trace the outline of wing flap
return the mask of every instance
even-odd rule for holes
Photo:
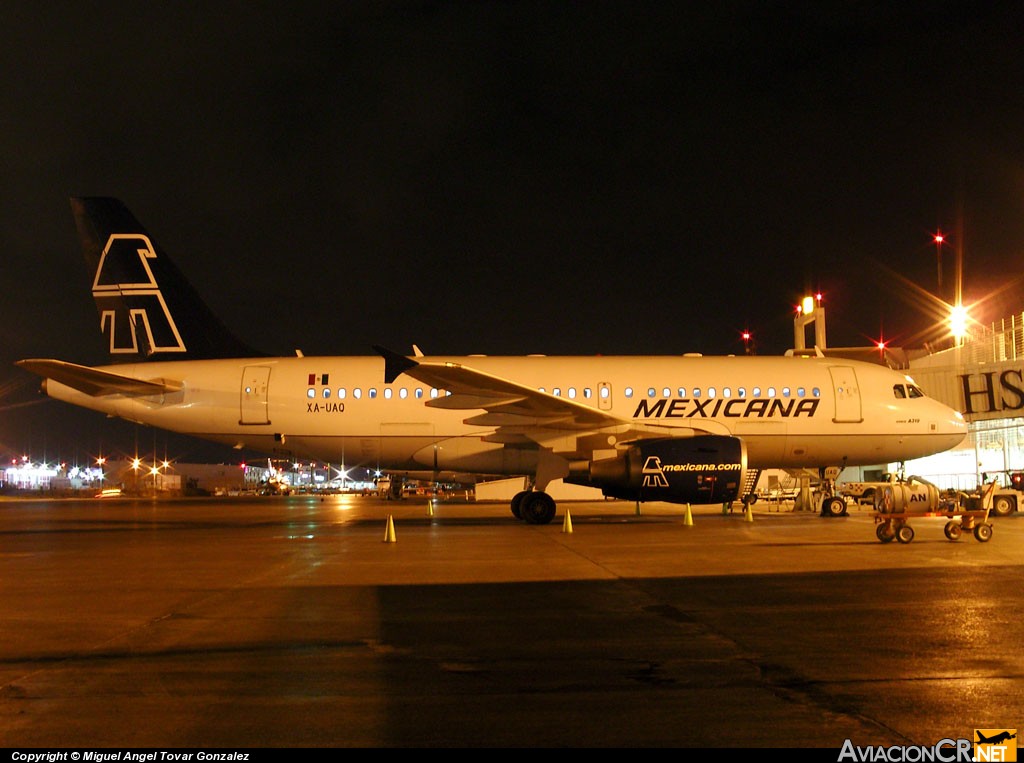
[[[460,392],[430,400],[424,404],[428,407],[452,410],[459,410],[486,409],[509,406],[522,402],[525,398],[523,396],[472,394]]]
[[[26,359],[15,364],[46,379],[50,379],[94,397],[118,394],[129,396],[150,396],[179,391],[183,385],[179,382],[160,379],[146,380],[80,365],[52,359]]]
[[[539,417],[535,416],[531,417],[516,413],[510,413],[497,411],[493,412],[488,411],[465,419],[464,423],[477,426],[498,427],[523,426],[544,427],[570,426],[573,422],[571,417],[566,415],[560,416]]]

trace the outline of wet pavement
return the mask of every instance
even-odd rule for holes
[[[1,502],[0,516],[0,738],[6,747],[811,747],[839,749],[844,745],[932,745],[942,739],[972,738],[973,729],[1024,727],[1023,624],[1024,518],[996,518],[991,541],[945,539],[942,518],[915,519],[912,543],[879,543],[870,511],[835,519],[758,504],[751,516],[696,506],[687,525],[683,506],[618,502],[563,503],[550,526],[524,526],[501,504],[387,502],[356,495],[290,498]],[[394,542],[387,542],[387,515],[393,516]]]

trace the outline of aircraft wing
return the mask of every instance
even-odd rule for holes
[[[496,429],[484,440],[509,444],[535,443],[565,454],[587,454],[595,448],[608,448],[608,442],[586,441],[588,435],[616,434],[618,441],[648,437],[683,437],[707,433],[706,429],[645,425],[575,401],[540,391],[534,388],[457,363],[424,361],[407,357],[378,346],[374,348],[385,358],[385,382],[390,383],[403,373],[433,387],[444,390],[449,394],[425,402],[428,407],[455,410],[480,410],[484,412],[465,419],[465,423]]]
[[[182,388],[181,383],[167,380],[146,380],[80,365],[52,359],[28,359],[17,361],[17,365],[46,379],[50,379],[94,397],[118,394],[129,396],[149,396],[178,391]]]

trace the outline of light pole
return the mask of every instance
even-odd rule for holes
[[[933,239],[936,245],[937,257],[937,284],[939,292],[939,296],[941,297],[942,280],[942,245],[945,239],[940,229],[934,234]]]

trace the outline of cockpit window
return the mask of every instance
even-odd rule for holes
[[[909,397],[914,398],[923,397],[925,396],[922,390],[920,390],[917,386],[913,385],[908,385]]]
[[[893,388],[894,396],[898,399],[903,399],[907,397],[905,387],[901,384],[896,384]]]

